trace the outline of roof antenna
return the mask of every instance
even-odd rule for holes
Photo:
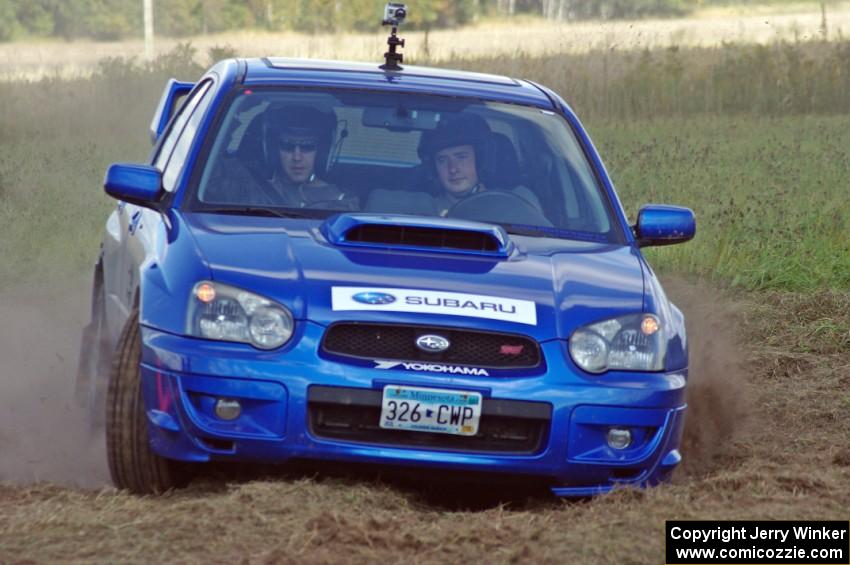
[[[397,47],[405,47],[405,40],[397,37],[397,29],[405,19],[407,14],[407,10],[405,4],[399,3],[387,3],[382,24],[392,26],[392,31],[387,41],[390,50],[384,54],[385,58],[385,64],[378,67],[386,71],[395,71],[402,70],[402,67],[398,64],[403,62],[403,54],[396,52]]]

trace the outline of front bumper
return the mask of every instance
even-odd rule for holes
[[[571,364],[560,340],[540,344],[547,366],[537,373],[487,377],[379,369],[342,363],[317,354],[324,327],[306,321],[283,351],[262,352],[245,345],[214,342],[172,335],[143,327],[142,391],[148,417],[152,450],[164,457],[186,461],[247,461],[279,463],[297,459],[341,461],[462,471],[478,471],[537,477],[561,496],[589,496],[626,484],[649,485],[666,480],[681,459],[678,450],[684,422],[687,370],[664,373],[611,373],[597,377],[585,376]],[[483,395],[482,438],[461,441],[459,436],[383,431],[369,423],[380,405],[382,387],[392,384],[475,391]],[[239,399],[243,409],[240,418],[226,422],[213,415],[217,398]],[[632,445],[620,451],[609,448],[604,437],[611,426],[630,428],[634,437]]]

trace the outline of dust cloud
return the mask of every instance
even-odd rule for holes
[[[40,288],[33,286],[0,292],[0,460],[0,480],[21,483],[44,481],[79,487],[101,487],[109,484],[102,433],[91,434],[84,412],[73,401],[80,334],[89,317],[89,280],[79,277],[58,288]],[[663,280],[670,298],[684,311],[687,320],[691,359],[688,399],[689,404],[683,447],[685,476],[710,472],[726,464],[732,455],[731,443],[741,431],[750,407],[743,346],[736,336],[738,315],[734,304],[707,285],[679,279]]]
[[[685,475],[704,475],[727,465],[735,456],[735,440],[743,435],[751,420],[753,402],[746,366],[746,350],[739,326],[741,318],[740,310],[734,301],[720,291],[704,283],[676,278],[661,279],[668,296],[684,313],[688,333],[690,361],[688,391],[688,408],[682,447]]]
[[[81,331],[89,315],[89,281],[81,277],[74,280],[64,280],[65,285],[51,288],[34,286],[0,291],[0,417],[0,480],[15,483],[28,483],[44,481],[79,487],[99,487],[109,484],[103,435],[90,433],[85,414],[74,402],[74,387]]]

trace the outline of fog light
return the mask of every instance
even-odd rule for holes
[[[217,400],[215,407],[215,412],[216,416],[223,420],[234,420],[241,415],[241,405],[237,400],[221,398]]]
[[[632,442],[632,435],[630,430],[621,428],[610,428],[607,434],[607,442],[609,447],[620,450],[628,447]]]

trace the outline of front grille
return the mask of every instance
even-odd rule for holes
[[[435,362],[479,367],[508,369],[537,367],[541,364],[540,349],[536,342],[523,336],[508,334],[453,329],[438,327],[346,322],[335,324],[328,329],[323,340],[323,350],[329,353],[356,358]],[[431,353],[420,350],[416,345],[418,337],[429,334],[441,335],[452,343],[446,351],[439,353]]]
[[[532,454],[540,451],[544,448],[551,419],[551,405],[544,403],[490,399],[484,399],[478,433],[472,437],[437,433],[384,429],[379,427],[382,391],[376,390],[315,386],[310,388],[308,398],[309,430],[315,437],[367,444],[390,445],[416,447],[448,451],[456,451],[513,454]]]

